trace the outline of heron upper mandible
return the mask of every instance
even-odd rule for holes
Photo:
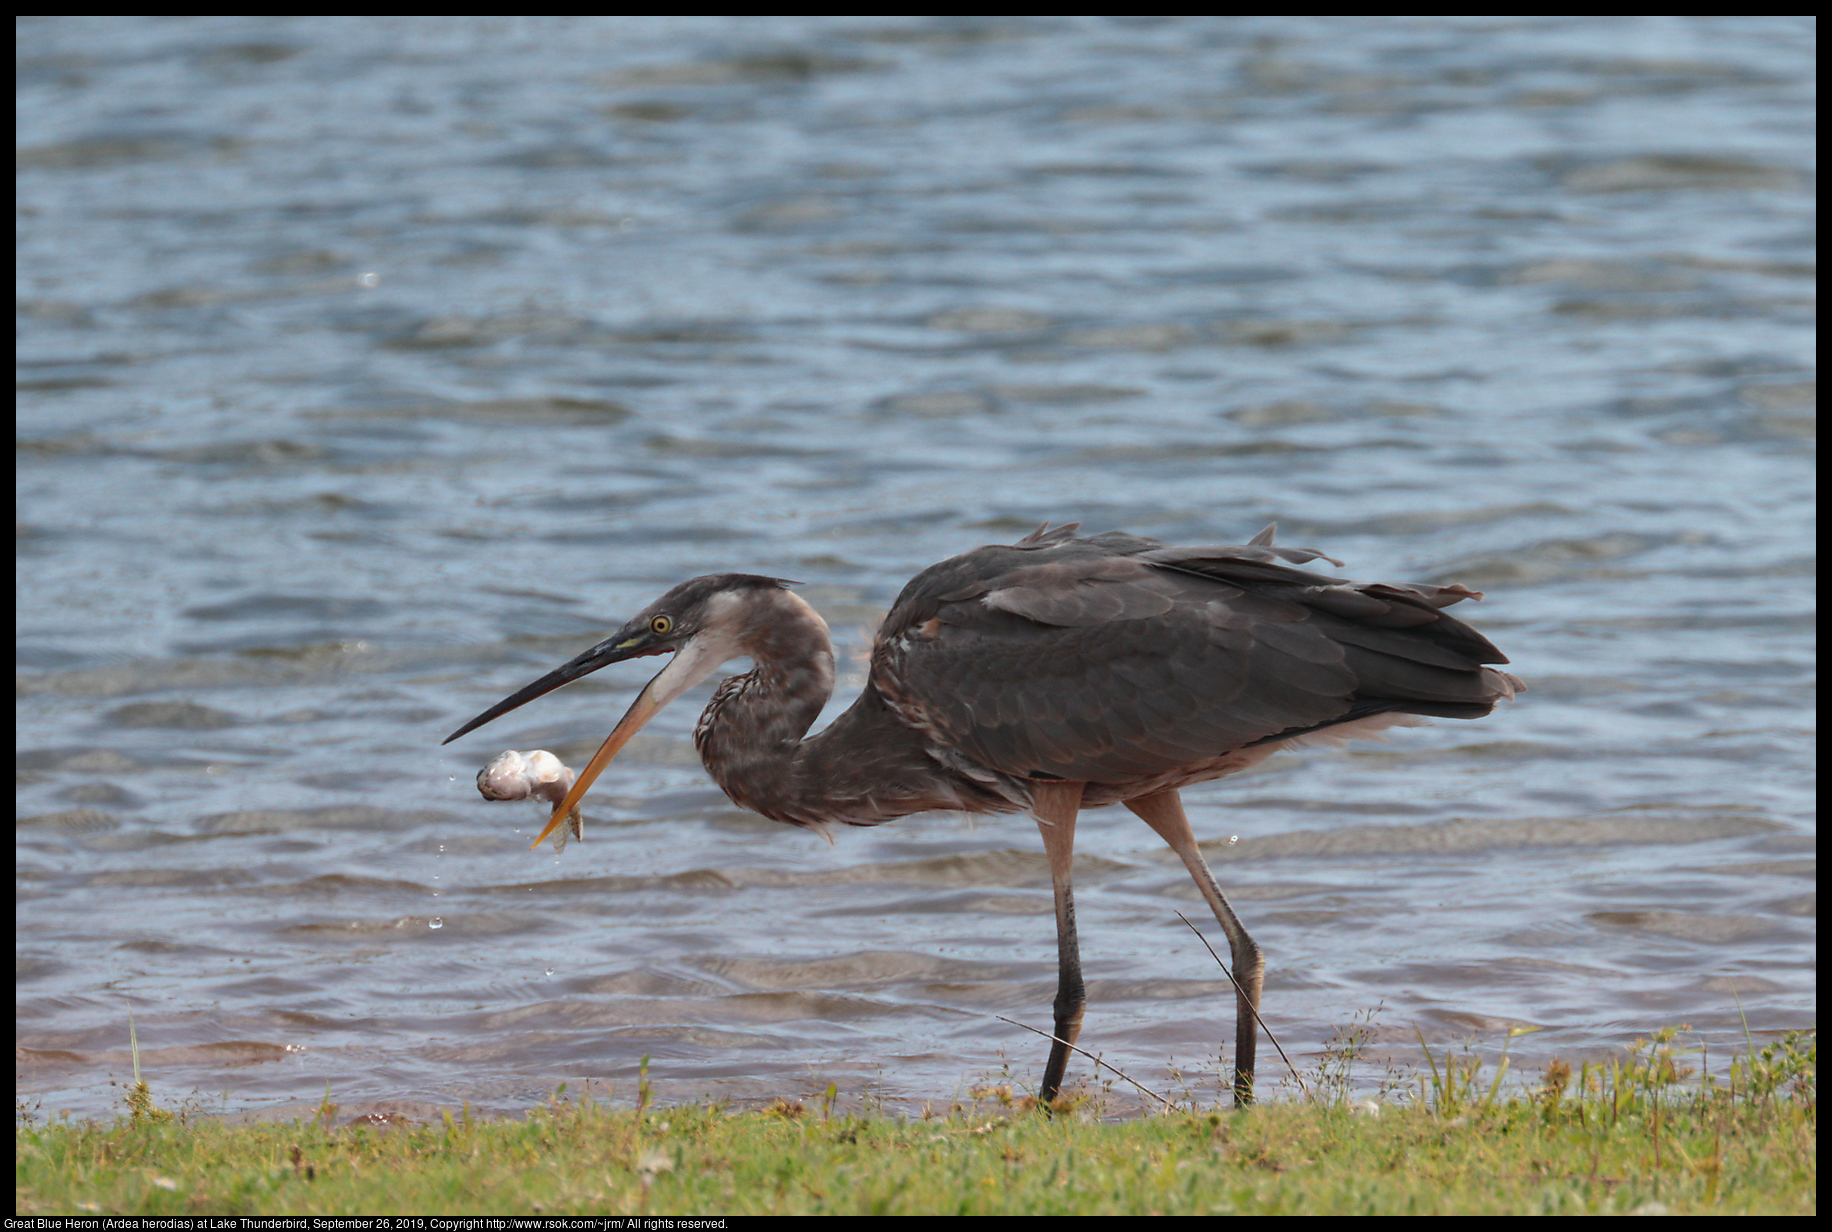
[[[732,801],[767,817],[825,833],[831,824],[874,825],[920,811],[1031,812],[1039,824],[1053,879],[1059,963],[1053,1042],[1039,1096],[1056,1098],[1085,1009],[1071,886],[1074,829],[1079,810],[1122,803],[1155,830],[1181,858],[1230,941],[1237,992],[1235,1103],[1252,1102],[1263,957],[1213,878],[1183,810],[1180,788],[1247,769],[1282,748],[1316,739],[1364,737],[1423,716],[1477,719],[1524,686],[1512,675],[1485,665],[1509,662],[1489,641],[1441,609],[1478,593],[1463,587],[1359,583],[1290,567],[1330,556],[1274,546],[1271,526],[1243,546],[1173,547],[1122,532],[1075,538],[1079,523],[1045,526],[1011,546],[986,546],[926,568],[905,587],[876,634],[867,682],[857,702],[816,736],[807,734],[834,689],[834,659],[826,622],[781,579],[742,574],[705,575],[672,588],[613,635],[469,721],[446,743],[566,683],[620,660],[672,652],[562,798],[536,846],[569,814],[619,749],[668,703],[732,658],[750,657],[754,670],[724,680],[700,718],[693,738],[706,768]]]

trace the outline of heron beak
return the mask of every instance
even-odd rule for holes
[[[677,649],[673,641],[641,628],[632,631],[628,627],[484,711],[448,736],[441,744],[446,744],[541,696],[612,663],[638,657],[666,653]],[[662,709],[671,696],[657,697],[656,685],[664,669],[643,690],[575,783],[533,846],[538,846],[578,802],[587,789],[628,739]]]
[[[618,723],[577,777],[572,787],[556,807],[546,826],[530,846],[537,849],[579,803],[597,778],[633,735],[662,710],[671,698],[657,696],[656,684],[669,669],[665,668],[646,685]]]
[[[468,721],[440,743],[447,744],[553,690],[611,664],[633,658],[666,653],[677,649],[673,641],[640,628],[633,631],[627,628],[582,653],[567,663],[519,690]]]
[[[638,657],[675,652],[668,664],[646,685],[556,807],[547,826],[531,846],[538,847],[579,802],[612,759],[643,726],[684,691],[708,676],[719,664],[739,653],[727,638],[655,634],[645,626],[627,628],[476,716],[446,739],[445,744],[561,686],[612,663]]]

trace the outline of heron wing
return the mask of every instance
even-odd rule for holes
[[[1482,665],[1507,661],[1484,638],[1440,610],[1475,593],[1463,588],[1354,583],[1292,567],[1320,554],[1270,546],[1268,534],[1243,546],[1171,548],[1126,534],[1077,539],[1036,535],[1014,547],[987,547],[936,565],[910,582],[879,632],[871,681],[900,718],[940,745],[1007,775],[1116,783],[1200,764],[1236,749],[1388,711],[1459,717],[1483,715],[1518,682]]]

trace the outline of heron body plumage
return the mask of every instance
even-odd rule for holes
[[[1204,863],[1175,792],[1181,787],[1238,772],[1291,745],[1365,735],[1428,717],[1479,718],[1522,687],[1495,646],[1442,609],[1478,594],[1463,587],[1360,583],[1299,568],[1327,556],[1273,545],[1271,527],[1244,546],[1177,547],[1119,532],[1078,539],[1075,523],[960,555],[923,570],[903,589],[877,632],[861,696],[820,734],[807,735],[834,690],[834,660],[826,622],[781,580],[745,574],[708,575],[676,586],[607,640],[480,715],[448,740],[610,661],[672,651],[676,657],[645,688],[554,813],[561,818],[632,733],[669,701],[731,658],[750,657],[755,667],[720,684],[693,735],[704,765],[731,800],[764,816],[827,833],[831,824],[873,825],[923,811],[1034,812],[1052,860],[1061,953],[1056,1037],[1072,1044],[1083,1004],[1070,887],[1074,815],[1082,809],[1124,802],[1176,848],[1230,938],[1240,982],[1235,1096],[1250,1100],[1261,958]],[[1055,1096],[1068,1054],[1059,1042],[1046,1069],[1042,1095]]]

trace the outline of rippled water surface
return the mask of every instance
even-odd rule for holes
[[[677,580],[725,569],[795,578],[834,628],[849,703],[878,617],[918,568],[1053,519],[1187,543],[1238,543],[1276,519],[1282,542],[1330,551],[1356,578],[1468,583],[1489,597],[1459,609],[1507,652],[1532,691],[1480,723],[1443,721],[1383,743],[1291,754],[1186,795],[1215,871],[1269,955],[1265,1017],[1298,1064],[1312,1066],[1335,1028],[1377,1007],[1375,1060],[1418,1061],[1414,1025],[1435,1045],[1513,1043],[1517,1062],[1599,1055],[1656,1026],[1690,1023],[1714,1050],[1813,1021],[1813,26],[1792,18],[1177,21],[137,19],[25,21],[18,42],[19,675],[16,1036],[20,1095],[90,1115],[117,1108],[131,1014],[156,1093],[269,1116],[322,1097],[518,1109],[589,1077],[630,1098],[643,1055],[664,1098],[751,1098],[839,1088],[906,1107],[1042,1072],[1041,1041],[995,1015],[1046,1026],[1056,971],[1048,870],[1029,820],[931,815],[821,839],[735,809],[694,759],[691,697],[648,728],[592,794],[585,843],[528,851],[541,811],[480,800],[471,777],[499,748],[549,747],[579,765],[648,674],[622,664],[442,749],[456,723],[582,649]],[[1212,1091],[1233,1030],[1226,982],[1174,912],[1202,909],[1178,862],[1130,813],[1082,817],[1076,883],[1090,1004],[1083,1042],[1143,1078]]]

